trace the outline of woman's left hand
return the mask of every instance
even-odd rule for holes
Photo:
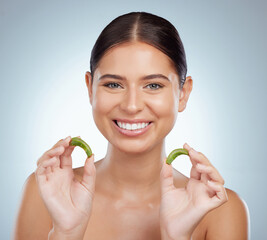
[[[162,239],[174,239],[172,240],[181,239],[190,239],[194,230],[203,217],[211,210],[218,207],[227,201],[228,199],[226,191],[224,187],[224,181],[219,173],[202,153],[196,151],[187,144],[184,144],[184,148],[188,150],[192,166],[189,180],[185,188],[176,188],[173,183],[173,176],[172,172],[173,170],[171,165],[166,164],[166,157],[164,160],[160,175],[161,181],[161,193],[160,216],[160,223]]]

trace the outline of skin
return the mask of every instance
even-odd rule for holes
[[[48,234],[51,239],[60,239],[64,234],[64,239],[189,239],[242,239],[248,239],[248,212],[245,204],[236,193],[223,187],[224,181],[220,174],[212,165],[205,155],[184,144],[183,148],[187,149],[192,166],[191,174],[189,179],[167,164],[163,164],[167,156],[165,152],[165,138],[174,126],[178,113],[184,111],[192,89],[193,81],[191,77],[187,77],[183,89],[179,89],[178,76],[169,58],[159,50],[147,44],[139,42],[121,44],[109,50],[101,60],[92,80],[91,72],[86,73],[86,84],[94,120],[99,130],[108,141],[108,149],[105,157],[94,164],[94,155],[87,159],[84,167],[72,170],[71,154],[76,146],[69,146],[70,137],[59,141],[38,160],[36,170],[26,181],[14,231],[14,239],[47,239]],[[114,128],[112,120],[117,118],[136,119],[146,119],[153,122],[150,130],[145,134],[135,137],[129,137],[122,135]],[[169,81],[161,79],[141,80],[145,75],[159,73],[168,77]],[[100,77],[107,73],[122,76],[125,80],[105,79],[98,81]],[[151,90],[151,83],[156,83],[165,86],[157,90]],[[117,82],[116,88],[110,88],[103,86],[109,82]],[[71,193],[65,197],[60,195],[58,189],[65,189],[64,193]]]

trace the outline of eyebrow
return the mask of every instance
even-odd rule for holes
[[[157,78],[160,78],[165,80],[170,81],[167,77],[161,74],[150,74],[152,75],[148,75],[141,78],[143,80],[149,80]],[[105,78],[110,78],[118,80],[126,80],[126,78],[119,75],[111,74],[106,74],[102,76],[97,80],[99,81]]]

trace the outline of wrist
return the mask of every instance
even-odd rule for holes
[[[52,228],[48,236],[48,240],[83,240],[83,239],[85,232],[86,229],[83,230],[83,229],[69,231],[65,231],[63,232],[58,230],[54,228]]]
[[[192,239],[191,236],[181,236],[183,235],[179,236],[174,236],[176,237],[170,236],[172,235],[168,233],[165,229],[161,229],[161,240],[190,240]]]

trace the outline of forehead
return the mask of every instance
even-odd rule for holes
[[[169,57],[158,49],[146,43],[140,42],[132,42],[128,43],[123,43],[113,47],[107,51],[101,59],[97,68],[96,71],[98,70],[102,72],[115,72],[119,74],[129,74],[133,73],[138,74],[138,73],[142,74],[161,73],[165,74],[176,73],[173,63]]]

